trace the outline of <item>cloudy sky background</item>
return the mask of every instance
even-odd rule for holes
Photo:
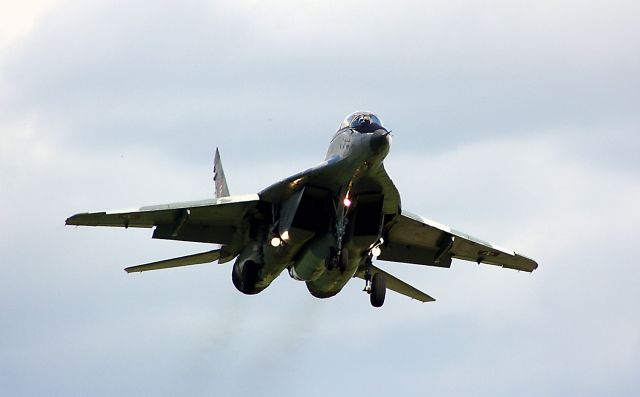
[[[555,1],[524,3],[508,1],[363,2],[257,1],[202,2],[4,1],[0,5],[0,389],[6,395],[301,395],[350,394],[522,396],[636,396],[640,387],[640,273],[636,256],[640,194],[640,7],[636,1]],[[135,275],[124,274],[123,267],[211,249],[199,244],[150,240],[150,230],[119,230],[64,227],[64,219],[73,213],[211,197],[212,154],[219,145],[232,194],[257,192],[272,182],[322,160],[331,135],[345,115],[360,108],[375,111],[394,132],[393,148],[385,163],[400,190],[407,209],[534,257],[541,265],[533,275],[456,261],[450,270],[380,262],[383,267],[439,299],[435,304],[420,304],[390,292],[382,310],[371,308],[358,280],[333,299],[318,300],[285,274],[259,296],[247,297],[236,291],[230,280],[230,266],[210,265]]]

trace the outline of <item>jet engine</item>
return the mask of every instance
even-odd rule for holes
[[[261,285],[261,276],[263,264],[259,254],[258,245],[256,244],[249,244],[238,257],[233,266],[232,273],[232,279],[233,283],[238,290],[245,294],[252,295],[258,293],[268,286],[268,282],[266,285]]]
[[[300,253],[294,264],[289,269],[289,273],[291,277],[299,281],[310,281],[315,280],[323,274],[327,268],[326,263],[330,256],[330,251],[333,246],[335,241],[332,235],[327,233],[312,240]]]

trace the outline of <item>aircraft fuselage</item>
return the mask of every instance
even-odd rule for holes
[[[274,224],[267,228],[253,225],[255,229],[248,231],[251,240],[240,254],[233,268],[233,282],[240,291],[250,294],[258,293],[269,285],[283,270],[288,269],[292,278],[305,282],[312,295],[323,298],[336,295],[354,275],[373,245],[379,240],[382,228],[384,193],[375,176],[390,148],[390,133],[381,126],[375,125],[369,129],[341,128],[331,140],[323,166],[330,164],[330,176],[312,181],[292,180],[292,184],[298,183],[302,186],[284,201],[273,203]]]

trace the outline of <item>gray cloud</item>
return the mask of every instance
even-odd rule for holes
[[[613,122],[638,123],[634,104],[639,102],[637,70],[640,58],[630,29],[636,29],[633,19],[612,5],[603,10],[598,3],[575,8],[570,2],[524,11],[507,2],[486,6],[463,3],[456,5],[407,3],[403,5],[366,7],[367,29],[353,22],[362,12],[362,5],[356,2],[339,7],[288,4],[286,12],[279,8],[247,3],[207,5],[196,1],[178,5],[169,2],[150,9],[143,3],[131,3],[124,9],[104,4],[72,5],[52,11],[4,65],[12,114],[36,110],[48,126],[53,126],[76,143],[110,147],[125,140],[141,144],[161,145],[173,155],[196,150],[174,151],[175,146],[185,147],[185,137],[200,141],[208,139],[237,147],[250,138],[261,147],[278,148],[272,136],[304,133],[315,138],[336,124],[335,120],[358,106],[381,111],[397,131],[414,136],[429,133],[434,150],[465,140],[477,141],[489,135],[520,135],[550,127],[582,127]]]

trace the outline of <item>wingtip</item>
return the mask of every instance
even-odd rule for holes
[[[85,216],[89,214],[89,212],[81,212],[83,213],[78,213],[74,214],[66,219],[65,222],[66,225],[72,225],[79,226],[86,225],[85,223],[81,223],[80,220],[83,216]]]
[[[73,221],[76,219],[79,214],[76,214],[71,216],[65,219],[65,225],[79,225]]]
[[[530,273],[537,269],[539,266],[537,262],[533,259],[531,258],[516,252],[514,252],[514,254],[519,260],[520,258],[520,267],[514,267],[518,270],[520,270],[525,271]]]
[[[539,266],[537,262],[534,260],[530,258],[526,258],[530,261],[531,267],[530,265],[530,269],[526,269],[529,270],[527,271],[531,273],[537,269],[538,269]]]
[[[138,266],[130,266],[123,269],[127,274],[137,273],[141,273],[144,271],[136,269],[140,266],[136,265]]]

